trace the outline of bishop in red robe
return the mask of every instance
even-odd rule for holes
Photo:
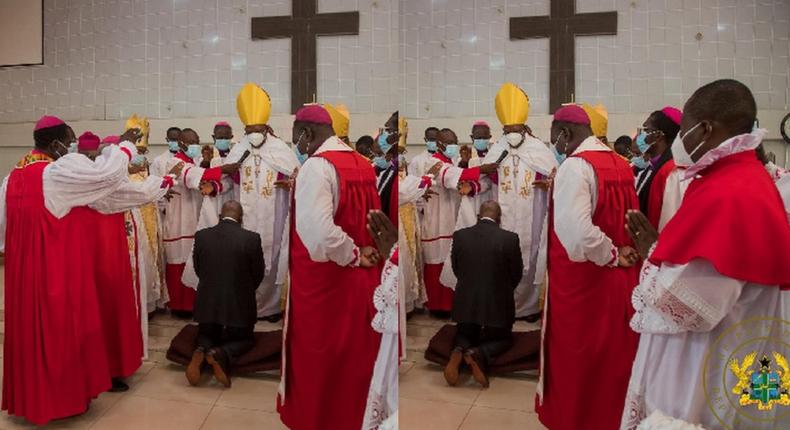
[[[631,366],[639,339],[628,325],[633,309],[630,302],[631,293],[638,281],[638,271],[633,265],[639,258],[624,227],[626,210],[639,208],[632,170],[626,162],[592,134],[588,116],[579,106],[562,107],[555,114],[550,135],[559,153],[569,155],[557,170],[550,209],[550,236],[548,246],[548,264],[549,278],[544,317],[541,374],[536,400],[536,410],[542,423],[553,430],[611,429],[617,427],[621,417]]]
[[[380,263],[386,256],[379,256],[366,229],[368,211],[380,208],[375,175],[369,161],[352,150],[334,135],[329,114],[319,105],[303,107],[296,115],[293,134],[298,150],[310,155],[296,178],[291,216],[290,265],[291,282],[286,313],[281,383],[277,403],[282,422],[291,429],[361,429],[375,359],[382,336],[370,327],[375,311],[372,298],[380,279]]]
[[[0,188],[0,251],[5,251],[5,335],[4,339],[2,409],[36,424],[85,412],[91,399],[110,388],[110,373],[106,355],[95,353],[106,349],[94,273],[94,257],[92,250],[95,232],[86,206],[115,192],[127,178],[127,166],[135,147],[128,142],[105,149],[101,158],[95,162],[79,154],[69,154],[68,147],[77,140],[72,129],[57,117],[45,116],[36,125],[34,132],[35,148],[19,162]],[[128,138],[139,131],[134,130],[124,135]]]

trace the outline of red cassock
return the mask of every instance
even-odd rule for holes
[[[293,430],[334,429],[361,429],[375,359],[380,343],[380,335],[370,326],[374,315],[373,294],[380,281],[380,269],[342,267],[332,262],[313,262],[295,229],[295,211],[310,208],[298,208],[293,204],[291,219],[290,268],[291,281],[287,332],[285,344],[285,399],[278,397],[277,406],[283,423]],[[373,246],[373,241],[366,229],[368,211],[381,208],[376,188],[376,177],[368,161],[354,152],[331,151],[316,155],[328,161],[334,166],[339,178],[339,202],[333,221],[354,240],[358,247]]]
[[[647,214],[645,214],[653,227],[658,228],[660,220],[667,178],[676,166],[673,160],[671,159],[664,163],[661,167],[655,174],[652,180],[648,196],[648,203]]]
[[[2,408],[12,415],[21,416],[36,424],[85,412],[91,399],[110,388],[110,381],[95,281],[93,243],[96,234],[86,208],[74,208],[63,218],[57,219],[45,207],[42,180],[44,169],[48,163],[46,156],[33,153],[40,158],[14,170],[8,180],[6,200],[7,219],[5,269],[5,328]]]
[[[549,282],[545,328],[543,375],[543,405],[536,397],[536,410],[542,423],[553,430],[615,429],[619,426],[632,364],[638,344],[638,335],[629,328],[629,321],[634,312],[631,302],[631,294],[638,281],[638,267],[626,268],[601,267],[591,262],[571,262],[554,229],[553,215],[550,215],[550,237],[548,247]],[[587,151],[576,155],[592,165],[597,179],[598,193],[592,223],[611,239],[615,246],[633,245],[624,227],[626,210],[639,208],[634,186],[634,177],[630,166],[613,152]]]
[[[107,215],[89,209],[93,228],[93,238],[97,240],[94,246],[94,265],[99,305],[102,321],[102,327],[106,344],[111,376],[124,378],[132,375],[142,365],[143,347],[138,292],[133,280],[126,230],[125,218],[123,213]]]

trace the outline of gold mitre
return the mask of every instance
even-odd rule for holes
[[[127,120],[125,126],[125,130],[127,130],[135,128],[140,129],[142,136],[141,140],[135,145],[139,146],[148,148],[149,130],[149,122],[147,117],[140,117],[136,114],[132,114]]]
[[[587,104],[582,104],[581,107],[587,114],[590,119],[591,129],[595,137],[603,137],[607,136],[608,122],[608,113],[603,105],[599,104],[593,107]]]
[[[508,82],[502,85],[495,98],[495,110],[498,118],[503,126],[525,124],[527,120],[529,111],[529,100],[527,94],[520,88],[512,83]]]
[[[239,117],[241,121],[245,126],[250,125],[258,125],[267,124],[271,111],[271,100],[267,92],[259,86],[253,83],[246,83],[238,94],[236,104]]]
[[[326,102],[323,106],[329,114],[332,121],[332,125],[334,132],[337,137],[348,137],[349,131],[349,125],[350,121],[348,111],[346,107],[342,105],[338,105],[336,107]]]
[[[398,121],[398,125],[399,137],[398,146],[400,150],[405,150],[406,146],[406,141],[408,133],[408,122],[405,117],[399,115]]]

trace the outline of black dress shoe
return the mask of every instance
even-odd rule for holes
[[[458,383],[460,365],[463,360],[463,353],[461,349],[456,347],[452,351],[448,362],[444,369],[444,377],[449,386],[454,386]]]
[[[526,316],[523,318],[526,322],[530,323],[534,323],[538,321],[542,318],[542,312],[537,313]]]
[[[437,318],[444,319],[449,319],[451,315],[451,311],[435,310],[430,310],[430,315],[431,315]]]
[[[207,352],[206,359],[207,363],[212,367],[215,378],[226,387],[231,387],[231,382],[229,374],[229,362],[226,353],[220,348],[213,348]]]
[[[125,392],[129,390],[129,386],[119,378],[112,378],[111,381],[112,382],[112,386],[109,391],[110,392]]]
[[[474,379],[485,388],[489,388],[489,381],[487,377],[485,363],[477,348],[470,348],[464,354],[464,360],[471,369]]]

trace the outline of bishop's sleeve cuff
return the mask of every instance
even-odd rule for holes
[[[475,167],[471,168],[465,168],[460,176],[459,181],[479,181],[481,173],[479,167]]]
[[[221,167],[215,167],[211,168],[205,169],[201,178],[201,181],[211,181],[218,182],[221,180],[222,174]]]

